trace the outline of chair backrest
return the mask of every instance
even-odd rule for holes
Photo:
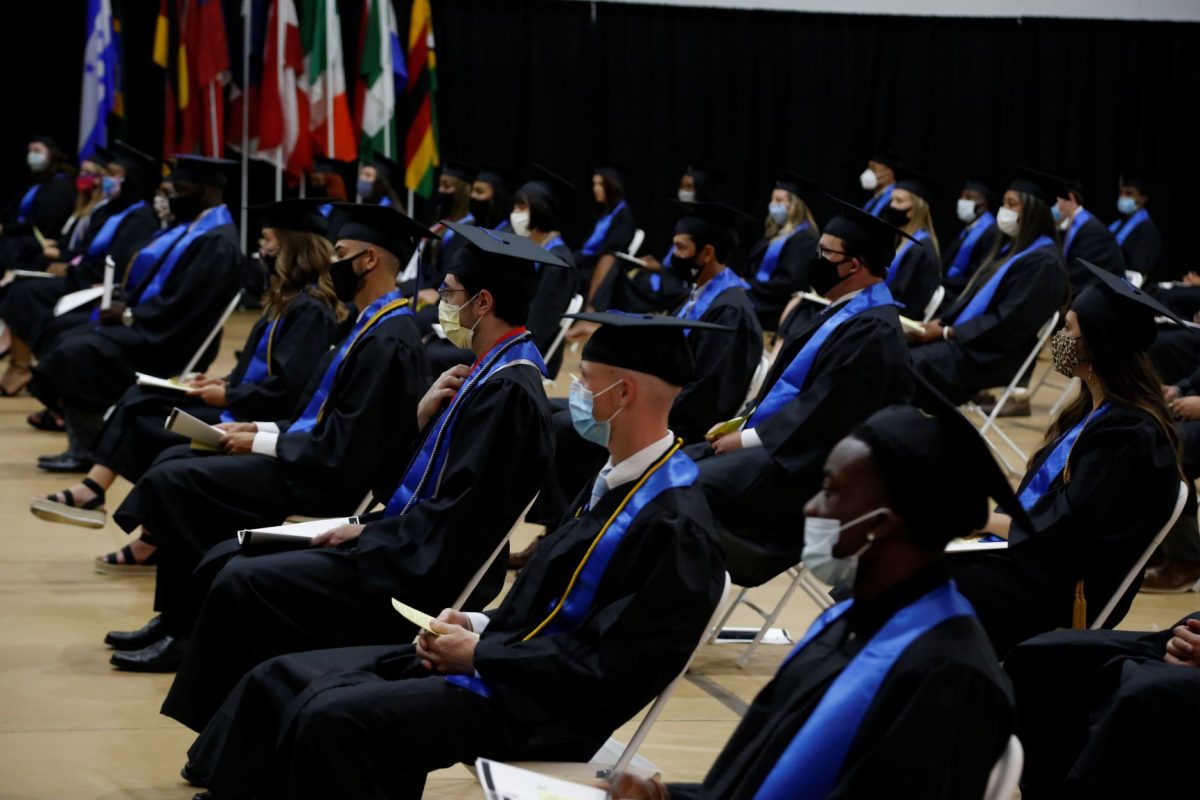
[[[543,355],[543,360],[548,363],[553,357],[562,343],[566,335],[567,331],[574,322],[574,319],[564,318],[560,321],[558,333],[547,350]],[[583,305],[584,299],[581,294],[575,294],[571,299],[564,314],[574,314],[579,312]]]
[[[929,322],[940,307],[946,295],[946,291],[944,286],[939,285],[935,290],[932,295],[924,310],[922,322]]]
[[[503,551],[515,530],[532,507],[537,498],[537,494],[535,494],[507,533],[498,544],[492,553],[480,567],[457,598],[453,606],[453,610],[461,610],[491,566]]]
[[[627,252],[630,256],[635,256],[638,252],[645,239],[645,231],[639,228],[635,230],[633,237],[630,242]]]
[[[770,371],[773,362],[772,355],[772,351],[764,349],[760,361],[753,374],[749,384],[745,398],[739,408],[743,408],[754,400],[757,396]]]
[[[180,374],[187,375],[193,371],[196,365],[236,308],[244,292],[240,289],[234,296],[215,325]]]
[[[1132,270],[1125,270],[1124,274],[1127,281],[1132,284],[1136,288],[1141,288],[1145,281],[1145,274]]]
[[[1162,542],[1178,520],[1181,515],[1188,496],[1188,485],[1181,480],[1176,501],[1172,512],[1169,518],[1127,574],[1091,625],[1089,629],[1097,630],[1103,627],[1115,608],[1138,576],[1142,573],[1148,560]]]
[[[1005,749],[991,771],[983,800],[1011,800],[1016,792],[1019,781],[1022,774],[1024,757],[1022,745],[1016,735],[1011,735]]]
[[[683,680],[696,653],[708,638],[710,629],[716,624],[724,609],[731,586],[731,578],[726,571],[721,597],[702,633],[696,647],[679,674],[658,696],[645,716],[619,758],[613,766],[609,774],[614,775],[626,770],[657,719],[662,711],[678,683]]]

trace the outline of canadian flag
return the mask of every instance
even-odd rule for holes
[[[260,157],[272,158],[278,153],[288,176],[299,179],[312,164],[311,138],[309,134],[309,101],[298,15],[293,0],[272,0],[268,17],[262,79],[258,149]]]

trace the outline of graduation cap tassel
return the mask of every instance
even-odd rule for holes
[[[1081,630],[1087,628],[1087,605],[1083,579],[1079,579],[1076,583],[1073,607],[1072,629]]]

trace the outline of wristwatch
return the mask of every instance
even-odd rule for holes
[[[123,311],[121,319],[122,323],[126,326],[131,326],[134,321],[134,317],[132,311],[132,309],[127,307]]]

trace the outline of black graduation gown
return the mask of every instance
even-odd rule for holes
[[[1163,656],[1175,625],[1155,633],[1104,631],[1059,631],[1040,635],[1013,648],[1003,666],[1013,682],[1017,706],[1018,733],[1026,754],[1021,789],[1024,800],[1047,798],[1165,797],[1179,794],[1184,774],[1200,747],[1195,720],[1200,717],[1200,669],[1165,663]],[[1200,613],[1193,613],[1176,624],[1185,625],[1187,619],[1200,619]]]
[[[271,374],[257,383],[245,383],[243,379],[262,337],[269,331],[272,321],[264,316],[256,322],[241,349],[236,366],[227,378],[227,409],[213,407],[185,394],[133,385],[113,408],[91,449],[92,458],[132,482],[137,482],[161,452],[170,446],[187,443],[184,438],[165,429],[162,424],[172,409],[177,407],[212,424],[219,422],[223,411],[227,410],[239,421],[274,420],[290,415],[299,403],[316,367],[327,354],[333,341],[336,325],[333,313],[326,304],[303,292],[291,301],[278,325],[271,350]]]
[[[816,249],[817,237],[811,229],[795,232],[783,246],[775,269],[767,280],[759,281],[756,275],[772,240],[764,237],[755,244],[748,255],[743,276],[750,284],[749,296],[757,312],[762,330],[776,330],[783,310],[793,293],[810,289],[808,268]]]
[[[50,407],[61,401],[88,412],[100,413],[117,400],[134,380],[136,371],[157,375],[177,375],[201,345],[238,288],[240,266],[235,226],[221,225],[196,238],[182,254],[158,296],[132,307],[134,323],[128,326],[120,324],[99,326],[82,335],[67,337],[43,356],[34,369],[33,393]]]
[[[637,230],[636,223],[631,209],[627,203],[612,219],[606,234],[596,251],[596,255],[588,255],[581,250],[574,251],[579,291],[586,296],[592,273],[600,256],[618,251],[626,252]],[[613,269],[620,268],[618,263]],[[587,234],[590,238],[591,229]]]
[[[29,215],[25,222],[17,222],[20,200],[28,189],[24,189],[13,199],[10,216],[4,223],[0,241],[0,254],[5,265],[32,263],[42,256],[42,249],[33,233],[34,226],[47,238],[55,238],[71,215],[76,196],[74,181],[66,172],[59,172],[42,179],[43,185],[35,196]]]
[[[925,309],[937,288],[941,283],[941,267],[937,252],[930,238],[908,247],[896,269],[895,277],[889,285],[893,297],[902,305],[900,313],[907,317],[918,321],[923,318]]]
[[[1091,216],[1081,224],[1071,242],[1070,247],[1065,249],[1063,259],[1065,263],[1073,293],[1077,295],[1084,289],[1095,284],[1096,280],[1083,265],[1075,263],[1075,259],[1083,259],[1100,268],[1124,278],[1125,263],[1121,248],[1117,243],[1115,237],[1098,218]],[[1065,245],[1067,235],[1065,231],[1061,236]]]
[[[952,402],[962,403],[981,390],[1008,384],[1036,343],[1038,330],[1067,299],[1068,283],[1061,261],[1053,248],[1048,247],[1028,254],[1011,266],[982,314],[959,325],[955,321],[992,274],[989,266],[978,272],[961,297],[941,317],[942,324],[953,326],[955,338],[912,347],[912,361],[917,371]],[[992,266],[999,267],[1005,259],[1001,256]]]
[[[967,283],[983,263],[1001,233],[993,221],[980,236],[973,247],[965,269],[961,274],[950,278],[948,271],[961,251],[965,239],[971,230],[971,226],[965,226],[957,237],[941,254],[942,271],[943,275],[942,281],[947,297],[943,302],[943,307],[948,307],[963,290]]]
[[[418,798],[428,771],[483,756],[501,759],[587,760],[612,732],[653,699],[683,669],[722,593],[723,566],[702,494],[692,487],[666,490],[636,516],[603,575],[589,613],[576,630],[521,640],[541,622],[564,590],[598,532],[632,484],[612,488],[592,510],[566,522],[539,547],[499,607],[487,613],[490,620],[475,651],[475,667],[493,693],[487,700],[421,669],[411,645],[321,651],[278,658],[258,666],[238,684],[188,754],[193,770],[216,792],[254,788],[258,797]]]
[[[1146,276],[1146,281],[1151,282],[1177,280],[1181,275],[1178,269],[1161,264],[1162,246],[1162,235],[1152,218],[1145,218],[1126,238],[1120,246],[1126,269],[1137,271]],[[1117,221],[1123,224],[1127,218],[1122,217]],[[1117,231],[1111,231],[1115,239]]]
[[[389,606],[391,596],[417,607],[439,609],[450,605],[517,519],[535,492],[552,457],[549,413],[538,370],[519,364],[499,371],[474,393],[455,424],[444,472],[435,496],[415,506],[406,514],[371,521],[353,546],[236,557],[224,564],[237,547],[233,541],[215,549],[192,579],[193,608],[199,608],[191,647],[164,706],[164,713],[199,731],[242,675],[267,657],[319,648],[396,642],[412,631]],[[481,583],[470,607],[481,608],[496,596],[503,584],[506,558],[502,553]],[[397,458],[392,447],[392,458],[406,467],[409,454]]]
[[[569,269],[553,266],[539,266],[539,279],[537,291],[531,303],[526,326],[534,335],[534,341],[540,353],[545,355],[559,332],[561,319],[574,296],[577,282],[573,269],[574,256],[566,244],[557,244],[549,251],[573,267]],[[564,348],[561,344],[559,349],[547,363],[547,371],[551,378],[556,377],[562,362],[562,352]]]
[[[707,443],[693,445],[688,452],[697,458],[701,473],[699,481],[722,527],[721,534],[731,575],[738,586],[757,586],[799,562],[802,549],[803,506],[820,486],[825,458],[836,443],[875,411],[890,404],[908,402],[913,387],[907,369],[909,357],[895,306],[881,306],[862,311],[840,325],[823,343],[807,375],[802,391],[770,418],[755,428],[764,445],[715,456]],[[753,405],[758,405],[825,318],[818,315],[790,333]]]
[[[1176,500],[1181,477],[1174,449],[1157,423],[1143,411],[1113,403],[1107,412],[1091,420],[1077,440],[1070,460],[1072,480],[1064,486],[1060,473],[1046,494],[1028,510],[1036,533],[1013,527],[1007,550],[950,556],[951,574],[973,605],[1001,657],[1018,642],[1058,627],[1071,627],[1075,582],[1083,578],[1089,625],[1095,618],[1169,516]],[[1106,621],[1108,627],[1118,624],[1125,615],[1140,584],[1140,575]],[[1034,461],[1021,484],[1022,491],[1045,459]]]
[[[156,537],[159,546],[155,604],[179,635],[186,634],[191,618],[186,612],[187,578],[208,550],[243,528],[279,524],[290,514],[333,516],[351,514],[369,490],[385,497],[398,480],[399,470],[407,460],[415,433],[416,405],[428,384],[416,329],[410,316],[398,316],[370,328],[342,363],[327,398],[325,415],[311,431],[288,433],[286,422],[280,426],[275,458],[260,454],[205,455],[180,444],[163,452],[114,513],[114,521],[128,533],[141,525]],[[319,365],[309,385],[320,382],[328,360]]]
[[[1009,686],[976,619],[960,617],[942,622],[914,640],[899,657],[877,692],[852,740],[837,781],[827,797],[841,800],[892,797],[956,799],[982,797],[991,769],[1003,751],[1015,725]],[[872,637],[893,615],[945,581],[945,570],[939,566],[917,574],[868,603],[856,604],[784,665],[757,697],[701,784],[669,784],[671,798],[738,800],[753,797],[831,685]]]

